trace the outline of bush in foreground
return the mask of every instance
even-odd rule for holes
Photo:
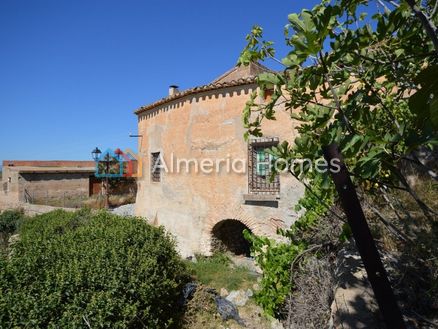
[[[152,227],[139,218],[123,218],[104,212],[93,214],[87,211],[72,212],[56,211],[25,221],[20,229],[20,241],[13,245],[13,257],[0,259],[0,328],[7,328],[156,328],[171,327],[175,322],[177,314],[176,309],[182,285],[186,282],[185,268],[175,250],[174,241],[160,228]]]
[[[24,216],[24,212],[21,210],[6,210],[0,213],[0,232],[2,233],[9,234],[13,234],[17,229]]]
[[[17,230],[24,217],[24,213],[23,210],[16,209],[18,210],[6,210],[0,213],[0,251],[7,248],[8,240],[12,234],[14,234]]]

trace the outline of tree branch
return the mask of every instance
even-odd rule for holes
[[[382,194],[384,199],[386,202],[394,212],[396,215],[400,220],[402,219],[400,215],[395,207],[392,203],[384,188],[383,189],[382,187],[378,189],[380,190]],[[400,204],[398,199],[394,198],[395,201],[397,202],[401,209],[404,213],[407,219],[408,219],[411,221],[413,220],[409,212],[404,208],[402,204]]]
[[[429,17],[429,19],[432,19],[435,15],[437,13],[438,7],[438,1],[436,1],[433,9]]]
[[[333,97],[333,99],[336,105],[337,110],[340,114],[346,126],[348,131],[352,134],[356,134],[350,123],[348,119],[342,109],[340,101],[336,91],[333,86],[331,82],[329,70],[328,69],[321,53],[319,55],[320,60],[325,72],[324,77],[327,83],[328,84]]]
[[[390,9],[384,4],[382,0],[377,0],[380,5],[386,10],[390,11]]]
[[[436,55],[438,55],[438,39],[437,32],[438,32],[437,28],[432,20],[427,17],[423,12],[417,5],[415,1],[416,0],[405,0],[407,4],[411,7],[411,9],[420,21],[427,34],[428,34],[434,44]]]
[[[401,173],[399,169],[394,167],[393,171],[398,177],[401,183],[405,186],[406,190],[411,196],[415,201],[419,207],[423,212],[423,213],[428,220],[432,221],[434,220],[432,216],[430,215],[432,214],[436,215],[437,213],[421,200],[421,199],[417,194],[410,186],[403,174]]]
[[[421,162],[419,158],[414,155],[412,155],[413,158],[411,159],[410,157],[404,156],[399,157],[404,160],[408,161],[420,166],[425,169],[428,175],[433,179],[438,181],[438,174],[434,172],[431,168]]]
[[[391,232],[404,242],[409,242],[414,245],[415,241],[414,240],[405,234],[400,230],[393,224],[386,219],[380,211],[368,203],[367,202],[368,207],[375,213],[380,220],[388,229]]]
[[[304,185],[304,186],[311,194],[317,198],[320,203],[327,209],[327,211],[334,215],[336,218],[345,223],[346,222],[345,219],[332,210],[330,206],[315,193],[310,187],[310,186],[298,178],[298,177],[290,168],[288,172],[300,182]]]

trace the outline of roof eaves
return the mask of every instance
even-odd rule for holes
[[[191,95],[207,91],[242,85],[246,85],[255,83],[257,77],[253,76],[253,77],[237,79],[229,82],[219,83],[213,83],[209,84],[188,89],[171,96],[168,96],[150,104],[145,106],[142,106],[133,112],[138,115],[144,112],[152,109],[156,107],[178,99]]]

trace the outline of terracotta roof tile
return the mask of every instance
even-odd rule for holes
[[[209,84],[201,86],[197,86],[177,93],[173,95],[165,97],[148,105],[142,106],[135,111],[134,113],[138,115],[144,112],[171,101],[179,99],[196,93],[219,89],[229,87],[252,84],[255,83],[257,75],[263,72],[272,71],[262,65],[257,63],[252,63],[247,67],[242,66],[233,68],[222,75]]]

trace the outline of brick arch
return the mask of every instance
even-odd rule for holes
[[[222,221],[229,219],[239,221],[250,229],[253,234],[262,236],[275,237],[278,225],[273,225],[271,220],[268,218],[264,219],[252,217],[237,201],[233,206],[233,204],[226,206],[222,205],[217,207],[212,208],[204,218],[203,222],[202,237],[200,240],[200,250],[206,254],[211,254],[212,250],[212,232],[215,225]]]
[[[219,250],[223,251],[227,251],[237,255],[241,255],[250,256],[250,251],[251,245],[249,241],[244,238],[243,231],[246,229],[252,232],[250,227],[238,220],[234,219],[224,219],[215,224],[210,233],[210,243],[211,251]]]
[[[244,209],[239,205],[232,207],[223,207],[214,209],[211,213],[218,214],[218,216],[212,217],[206,217],[208,218],[205,224],[206,231],[210,233],[216,224],[224,220],[229,219],[236,220],[242,223],[250,229],[254,234],[259,235],[265,235],[261,226],[262,226],[260,222],[246,213]]]
[[[207,226],[207,232],[211,233],[216,225],[226,220],[232,220],[237,221],[241,223],[250,229],[253,233],[258,234],[259,232],[258,226],[255,220],[248,218],[239,218],[235,216],[225,216],[221,218],[213,221],[210,221]]]

